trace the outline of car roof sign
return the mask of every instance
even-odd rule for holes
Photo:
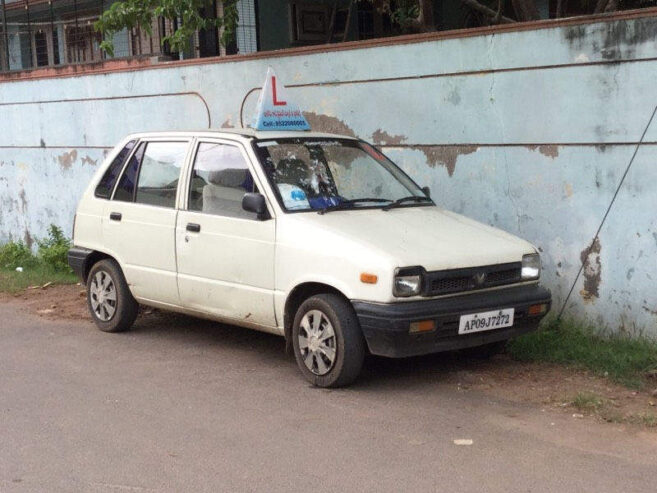
[[[254,120],[252,126],[255,130],[264,131],[299,130],[310,130],[310,126],[296,103],[290,98],[284,85],[278,80],[274,71],[271,67],[268,67],[267,76],[259,97]]]

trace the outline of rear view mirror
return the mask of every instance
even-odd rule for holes
[[[258,193],[247,193],[243,196],[242,203],[242,208],[246,211],[256,213],[259,220],[265,220],[270,218],[267,208],[265,198],[262,194]]]
[[[429,197],[430,199],[430,188],[428,186],[424,186],[423,188],[422,186],[422,190],[428,199]]]

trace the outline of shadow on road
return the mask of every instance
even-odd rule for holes
[[[285,343],[282,337],[271,334],[169,312],[155,311],[154,313],[141,315],[132,330],[133,337],[140,338],[144,337],[158,341],[206,348],[213,347],[220,351],[236,353],[251,365],[279,365],[296,369],[296,363],[293,356],[285,353]],[[361,377],[349,388],[353,389],[370,390],[377,388],[414,387],[445,381],[453,377],[455,373],[465,370],[475,370],[483,365],[495,364],[467,357],[456,351],[402,359],[393,359],[367,355]]]

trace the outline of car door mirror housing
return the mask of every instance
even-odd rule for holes
[[[242,203],[242,208],[246,211],[256,213],[258,220],[265,220],[270,218],[270,216],[267,209],[265,197],[259,193],[247,193],[243,196]]]
[[[422,191],[423,191],[427,198],[431,198],[431,194],[429,186],[424,186],[423,188],[422,186]]]

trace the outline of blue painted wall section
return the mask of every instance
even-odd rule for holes
[[[657,102],[657,18],[647,17],[540,29],[299,55],[193,65],[168,65],[148,70],[0,83],[0,103],[3,130],[0,136],[0,241],[41,237],[51,222],[70,230],[77,198],[111,146],[132,131],[205,128],[239,126],[242,108],[245,124],[250,120],[268,64],[273,66],[314,129],[354,135],[375,142],[422,185],[429,185],[438,204],[527,238],[540,248],[544,262],[543,282],[553,290],[556,309],[560,308],[583,260],[585,265],[565,313],[587,318],[600,327],[657,337],[657,214],[657,121],[650,128],[595,244],[591,242]]]

